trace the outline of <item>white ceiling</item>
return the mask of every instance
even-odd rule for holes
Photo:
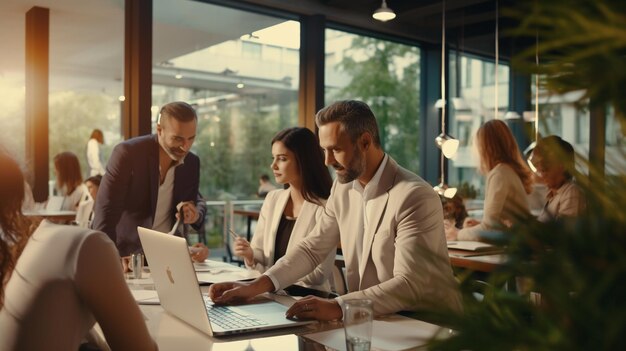
[[[81,90],[104,90],[116,93],[122,91],[124,35],[124,0],[0,0],[0,47],[4,48],[0,58],[0,77],[24,77],[25,39],[25,13],[34,6],[50,8],[50,90],[76,89]],[[153,65],[190,52],[211,46],[277,24],[283,20],[188,0],[154,0],[153,7]]]

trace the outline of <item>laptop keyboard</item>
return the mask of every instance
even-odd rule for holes
[[[209,314],[210,321],[215,324],[226,330],[232,330],[241,329],[265,325],[269,324],[268,323],[251,315],[241,314],[234,310],[226,306],[217,306],[205,296],[203,296],[206,308]]]

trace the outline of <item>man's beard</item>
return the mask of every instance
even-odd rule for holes
[[[175,151],[181,151],[183,150],[179,147],[170,147],[166,145],[164,141],[160,140],[159,139],[159,143],[161,147],[165,152],[173,161],[178,162],[184,158],[186,156],[187,152],[185,152],[179,153]]]
[[[345,184],[353,181],[363,174],[365,170],[365,158],[362,152],[355,145],[354,153],[354,157],[348,166],[344,167],[337,163],[333,164],[333,168],[337,171],[338,170],[346,170],[345,174],[336,173],[337,179],[340,183]]]

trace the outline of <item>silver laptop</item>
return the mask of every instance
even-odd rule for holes
[[[287,307],[277,302],[269,300],[244,305],[232,306],[218,306],[213,304],[206,295],[202,294],[190,256],[186,240],[182,238],[138,226],[138,232],[162,307],[168,312],[205,333],[216,336],[290,327],[314,323],[314,321],[297,321],[286,319],[285,314]]]

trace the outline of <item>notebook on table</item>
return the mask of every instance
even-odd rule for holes
[[[147,259],[150,265],[150,270],[162,307],[168,312],[205,333],[209,335],[216,336],[292,327],[313,323],[315,321],[296,321],[285,318],[287,307],[275,301],[265,300],[244,305],[232,306],[216,306],[201,291],[185,239],[149,229],[138,227],[138,233]]]
[[[494,253],[499,253],[503,252],[503,248],[486,243],[477,241],[447,241],[447,248],[450,249],[466,251],[468,255],[482,255]]]

